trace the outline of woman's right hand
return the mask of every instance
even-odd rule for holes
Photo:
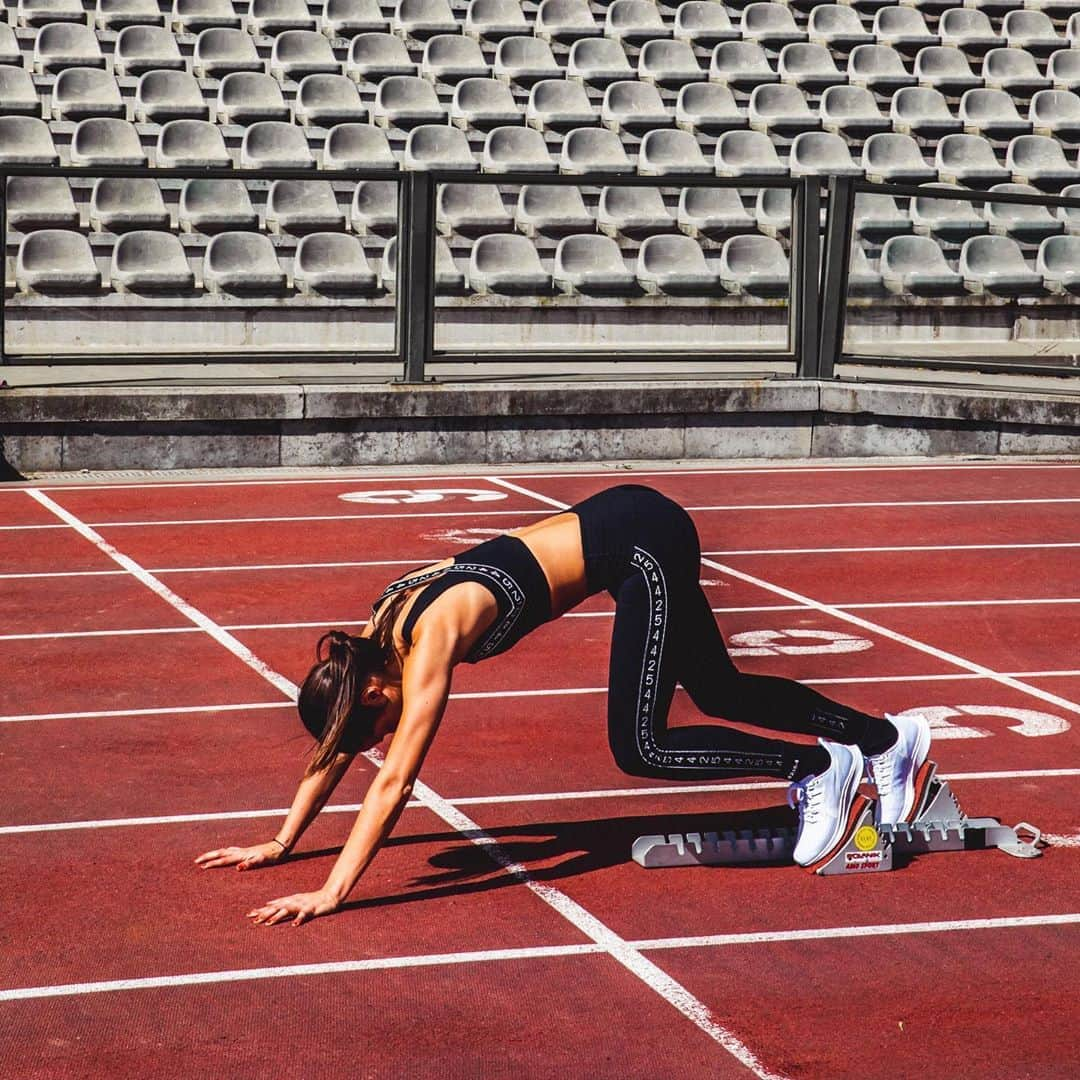
[[[197,857],[194,862],[203,869],[234,866],[241,871],[264,865],[269,865],[281,861],[286,852],[276,841],[245,848],[233,847],[209,851]]]

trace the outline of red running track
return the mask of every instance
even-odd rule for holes
[[[453,476],[50,485],[39,502],[20,484],[0,489],[0,656],[5,672],[0,758],[7,780],[0,829],[7,901],[0,927],[0,1072],[16,1077],[217,1076],[512,1077],[1073,1077],[1080,1073],[1072,979],[1080,932],[1080,742],[1080,574],[1080,468],[1065,462],[929,466],[799,467]],[[361,759],[290,861],[266,872],[200,872],[191,863],[202,849],[270,837],[294,791],[307,743],[284,690],[304,674],[320,629],[362,622],[371,599],[390,577],[625,479],[650,483],[692,508],[707,553],[701,578],[739,665],[803,680],[866,710],[924,709],[935,727],[934,755],[969,813],[1035,821],[1052,839],[1042,859],[1024,863],[994,852],[926,856],[891,874],[822,880],[793,868],[643,871],[627,859],[638,833],[790,821],[782,785],[764,780],[670,786],[621,775],[604,739],[604,685],[612,603],[598,597],[491,663],[458,669],[452,703],[421,777],[426,786],[342,912],[299,929],[252,929],[242,915],[268,897],[317,887],[337,854],[374,767]],[[476,823],[529,880],[509,876],[460,830]],[[101,549],[109,545],[153,574],[139,578]],[[693,719],[691,703],[677,695],[674,722]],[[229,639],[251,650],[246,661],[222,647]],[[185,604],[213,622],[196,627]]]

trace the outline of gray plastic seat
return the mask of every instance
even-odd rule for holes
[[[536,38],[525,36],[513,36],[500,40],[497,47],[492,72],[495,77],[504,81],[513,81],[523,85],[530,85],[540,80],[563,78],[563,71],[557,63],[548,43]]]
[[[595,221],[588,211],[578,188],[566,186],[524,185],[520,190],[514,216],[516,228],[525,235],[532,237],[539,234],[559,235],[589,231],[595,229]]]
[[[582,173],[599,170],[607,172],[628,173],[634,171],[634,167],[627,155],[618,134],[605,129],[579,128],[568,132],[564,138],[560,159],[560,170],[565,173]]]
[[[990,233],[996,235],[1007,235],[1021,242],[1036,243],[1063,231],[1063,223],[1045,205],[989,202],[981,208],[989,226]],[[994,193],[1039,195],[1038,190],[1031,185],[1004,183],[989,189]]]
[[[566,71],[567,79],[577,79],[598,87],[606,86],[609,82],[634,78],[634,70],[629,63],[619,42],[603,38],[584,38],[573,42],[570,49]]]
[[[86,13],[80,0],[18,0],[18,4],[11,4],[16,10],[16,24],[21,27],[38,27],[53,23],[69,22],[74,23],[85,23]]]
[[[867,297],[877,295],[884,291],[884,284],[880,272],[873,269],[864,250],[857,240],[853,239],[850,249],[847,284],[847,297]]]
[[[125,120],[114,118],[91,118],[79,121],[74,130],[69,151],[70,162],[74,166],[143,166],[147,164],[147,158],[135,126]]]
[[[239,29],[242,22],[241,17],[236,13],[231,0],[174,0],[170,22],[172,28],[183,33],[197,33],[209,28],[230,28]]]
[[[762,188],[758,192],[755,202],[754,217],[758,231],[768,237],[778,237],[787,235],[790,231],[792,218],[792,195],[790,190],[782,188]]]
[[[871,135],[864,144],[862,162],[865,177],[872,182],[901,183],[921,183],[936,179],[936,170],[926,163],[918,145],[910,135],[888,132]]]
[[[223,232],[214,236],[206,246],[203,263],[203,283],[210,293],[282,292],[286,287],[287,279],[277,260],[272,243],[266,235],[250,232]]]
[[[754,218],[747,212],[737,189],[711,187],[707,188],[683,188],[681,192],[676,217],[677,224],[681,232],[693,237],[723,235],[754,231],[756,224]]]
[[[568,43],[587,37],[594,37],[603,34],[603,26],[595,20],[586,0],[542,0],[537,9],[534,27],[536,37],[546,42],[557,41]]]
[[[232,163],[220,131],[215,125],[205,121],[181,119],[167,122],[159,133],[156,157],[158,167],[230,167]]]
[[[574,234],[561,239],[556,249],[553,274],[555,286],[567,293],[580,292],[613,293],[637,290],[636,276],[627,269],[617,243],[609,237],[589,234]]]
[[[933,197],[928,191],[927,195],[914,197],[909,205],[914,231],[921,236],[930,236],[952,243],[958,243],[971,236],[985,234],[988,230],[988,224],[979,207],[965,200],[940,198]]]
[[[646,292],[676,295],[712,295],[721,291],[719,274],[710,268],[698,243],[689,236],[681,235],[647,237],[639,249],[636,270],[637,280]]]
[[[370,32],[356,35],[351,42],[346,65],[346,74],[355,81],[362,82],[367,80],[376,81],[392,76],[412,76],[416,74],[416,67],[403,41],[394,35],[387,33]]]
[[[919,85],[934,88],[949,96],[958,96],[965,91],[982,85],[983,79],[974,73],[966,56],[960,49],[946,46],[928,46],[918,51],[914,63],[914,74]]]
[[[497,41],[505,37],[530,33],[530,26],[523,13],[519,0],[469,0],[464,27],[464,33],[477,38],[483,38],[489,41]]]
[[[41,118],[25,116],[0,116],[0,165],[59,165],[59,156],[56,150],[47,124]]]
[[[750,96],[748,111],[749,126],[754,130],[772,134],[789,135],[817,129],[819,125],[819,118],[810,108],[805,94],[797,86],[766,84],[754,88]]]
[[[1057,33],[1052,20],[1045,12],[1037,11],[1014,10],[1006,13],[1002,22],[1001,30],[1010,48],[1020,48],[1037,55],[1047,55],[1063,47],[1067,47],[1069,43]]]
[[[416,38],[425,38],[432,35],[457,32],[458,27],[447,0],[398,0],[392,17],[391,28],[395,33]]]
[[[115,78],[103,70],[94,68],[67,68],[58,74],[53,85],[51,113],[53,119],[73,121],[89,117],[126,117],[126,108]]]
[[[397,232],[398,221],[398,184],[391,181],[359,181],[356,186],[350,208],[350,220],[353,230],[360,235],[368,233],[387,235]]]
[[[749,131],[733,131],[723,133],[716,142],[714,163],[717,174],[721,176],[788,176],[788,167],[779,157],[771,139],[765,133]]]
[[[188,291],[194,288],[195,280],[180,239],[172,233],[149,230],[136,230],[119,237],[114,247],[110,272],[111,286],[118,292]]]
[[[598,123],[600,116],[589,100],[586,90],[580,83],[556,79],[543,79],[532,86],[526,109],[526,124],[538,130],[563,130]]]
[[[49,177],[13,176],[8,178],[6,190],[6,217],[8,228],[26,233],[38,229],[79,229],[79,214],[67,180],[62,177]]]
[[[619,41],[634,44],[642,44],[654,40],[672,37],[672,28],[665,23],[656,4],[649,0],[613,0],[607,9],[604,27],[604,35]]]
[[[886,241],[882,248],[879,266],[884,286],[889,291],[896,294],[906,293],[917,296],[934,296],[957,295],[964,291],[963,278],[948,265],[941,249],[934,240],[926,236],[897,236]]]
[[[16,260],[15,276],[17,286],[21,292],[44,291],[96,292],[101,286],[101,275],[94,260],[88,240],[80,233],[54,229],[44,229],[27,234],[21,241]]]
[[[743,41],[726,41],[716,45],[712,54],[709,71],[709,81],[737,89],[748,90],[760,84],[779,81],[779,74],[770,64],[764,50],[759,44]]]
[[[325,181],[291,180],[276,180],[271,183],[268,193],[265,217],[267,230],[274,233],[287,233],[298,235],[321,231],[344,231],[346,226],[345,214],[339,206],[332,185]]]
[[[167,29],[149,26],[133,26],[122,29],[115,40],[113,67],[116,75],[129,76],[141,75],[147,72],[170,70],[186,73],[186,64],[174,35]]]
[[[507,85],[492,78],[464,78],[455,88],[450,111],[451,122],[464,129],[471,127],[483,130],[493,127],[521,123],[524,115]]]
[[[646,133],[639,147],[638,162],[638,172],[642,175],[663,176],[676,174],[711,174],[714,168],[705,157],[694,135],[689,132],[681,130],[657,129]]]
[[[1013,97],[1005,91],[979,88],[968,91],[961,97],[958,112],[965,131],[999,139],[1004,139],[1031,132],[1031,123],[1020,116]]]
[[[258,216],[252,205],[249,193],[243,181],[231,179],[207,179],[197,178],[184,181],[181,189],[178,210],[178,223],[183,232],[208,234],[225,231],[257,229],[259,224]]]
[[[847,51],[861,44],[873,44],[874,36],[866,31],[861,20],[853,7],[832,3],[815,5],[810,11],[807,24],[808,38],[809,42],[826,46],[833,49]]]
[[[742,235],[732,237],[725,241],[721,252],[719,272],[721,283],[726,290],[733,293],[767,297],[779,297],[788,295],[790,284],[790,266],[786,255],[781,245],[776,239],[759,235]]]
[[[165,18],[156,0],[96,0],[94,23],[98,30],[117,31],[130,25],[146,25],[161,26]]]
[[[955,7],[943,12],[939,25],[939,33],[942,45],[957,48],[969,54],[978,56],[1001,44],[1001,39],[994,29],[987,14],[980,10],[974,10],[964,7]]]
[[[1038,296],[1044,293],[1042,275],[1030,268],[1015,240],[1005,236],[976,236],[965,241],[960,251],[959,270],[967,290],[977,295],[987,292],[997,295],[1014,296]]]
[[[304,77],[299,84],[294,105],[295,121],[308,126],[332,127],[336,124],[353,122],[362,123],[367,120],[367,110],[360,97],[356,84],[346,76],[338,74],[312,74]]]
[[[686,41],[696,46],[706,48],[714,46],[723,41],[738,40],[740,36],[738,29],[733,26],[729,15],[723,5],[711,0],[685,0],[677,6],[673,27],[674,39]]]
[[[168,229],[172,222],[156,180],[144,178],[112,178],[99,178],[94,184],[90,200],[89,219],[91,228],[100,231],[125,232],[137,229]]]
[[[472,154],[465,134],[457,128],[443,124],[423,124],[411,129],[404,150],[404,168],[415,170],[436,169],[449,169],[473,172],[479,168],[479,164]]]
[[[1062,49],[1053,54],[1050,58],[1047,65],[1047,75],[1054,89],[1073,90],[1080,89],[1080,50],[1074,49]]]
[[[297,80],[313,74],[341,74],[342,68],[333,52],[330,42],[323,34],[314,30],[287,30],[277,35],[274,41],[269,62],[269,73],[280,81],[288,79]]]
[[[643,81],[673,88],[677,88],[691,82],[707,80],[707,73],[697,61],[692,46],[685,42],[659,39],[646,42],[641,49],[638,60],[637,77]],[[647,7],[653,6],[649,0],[642,0]]]
[[[90,67],[105,68],[105,58],[102,54],[95,33],[89,26],[70,23],[51,23],[41,27],[37,34],[32,55],[34,73],[57,73],[67,67]]]
[[[481,170],[490,173],[515,172],[556,172],[557,164],[549,152],[543,135],[532,128],[508,125],[493,129],[487,135],[481,159]]]
[[[1064,185],[1080,180],[1080,174],[1066,159],[1063,148],[1057,140],[1047,136],[1023,135],[1010,140],[1006,155],[1006,166],[1016,183],[1029,183],[1047,190],[1056,190]]]
[[[865,87],[851,86],[833,86],[824,90],[819,103],[819,116],[821,125],[824,130],[856,139],[864,138],[872,134],[889,130],[890,122],[882,113],[872,92]]]
[[[316,29],[317,20],[311,17],[305,0],[250,0],[247,22],[248,31],[255,35],[266,35],[275,36],[285,31],[296,30],[312,31]]]
[[[1012,94],[1026,96],[1050,87],[1052,81],[1042,74],[1033,55],[1021,49],[1007,48],[997,48],[989,51],[984,58],[982,72],[984,82],[987,88],[1006,90]]]
[[[828,48],[818,44],[796,43],[784,47],[778,56],[778,73],[782,83],[794,85],[807,92],[819,92],[830,86],[846,83],[846,74],[839,70]]]
[[[389,76],[379,83],[371,110],[372,121],[380,127],[411,127],[423,124],[445,123],[447,118],[446,109],[440,101],[432,84],[423,78],[415,76]]]
[[[450,249],[444,237],[435,236],[435,286],[437,292],[452,292],[459,291],[465,286],[465,276],[457,267]],[[396,287],[396,268],[397,238],[393,237],[388,242],[383,252],[379,276],[381,287],[387,291],[394,291]]]
[[[349,39],[361,33],[370,32],[382,33],[389,31],[389,19],[384,16],[378,0],[325,0],[320,28],[329,38],[344,38]]]
[[[481,295],[490,292],[531,294],[551,291],[552,279],[542,265],[532,241],[523,235],[482,235],[473,245],[466,277],[470,290]]]
[[[786,4],[766,2],[752,2],[743,9],[741,27],[743,40],[753,42],[769,48],[780,49],[787,44],[807,41],[807,33],[796,25],[791,11]]]
[[[1034,133],[1040,135],[1051,135],[1073,142],[1080,138],[1080,96],[1070,91],[1050,90],[1042,90],[1033,95],[1029,108],[1029,117]]]
[[[192,61],[192,73],[201,78],[219,78],[231,72],[264,72],[264,64],[257,52],[252,38],[242,30],[215,27],[201,31],[196,39]]]
[[[316,164],[303,129],[293,124],[275,121],[258,121],[245,130],[240,147],[240,165],[244,168],[315,168]]]
[[[31,74],[20,67],[8,66],[0,66],[0,115],[22,115],[36,117],[41,117],[42,105]]]
[[[324,145],[322,167],[329,170],[348,169],[360,167],[396,169],[398,165],[384,131],[374,125],[357,123],[336,124],[328,133]]]
[[[457,232],[463,235],[480,235],[485,233],[507,231],[513,228],[513,218],[506,208],[496,186],[487,184],[465,184],[452,183],[437,185],[435,208],[435,223],[439,231],[445,235]]]
[[[647,131],[657,127],[665,127],[671,124],[672,118],[655,86],[634,80],[627,80],[611,83],[605,90],[600,116],[603,125],[614,131]]]
[[[694,130],[712,134],[745,128],[749,122],[745,111],[739,107],[731,90],[726,86],[710,83],[691,83],[680,89],[676,100],[675,121],[677,126],[686,130]]]
[[[863,174],[861,167],[853,160],[846,140],[840,135],[822,132],[803,132],[795,137],[791,145],[788,165],[792,176],[856,176],[861,178]]]
[[[370,268],[360,239],[340,233],[315,232],[304,236],[298,243],[294,257],[293,272],[294,285],[302,293],[344,294],[369,293],[378,288],[376,273]]]
[[[268,75],[251,72],[231,72],[220,81],[217,100],[217,114],[220,123],[235,124],[245,124],[267,120],[290,121],[291,115],[278,83]]]
[[[1010,176],[1009,171],[999,164],[991,144],[980,136],[965,134],[951,134],[943,137],[938,144],[935,157],[935,163],[939,179],[944,183],[954,183],[974,187],[983,187],[1007,181]]]
[[[963,125],[952,113],[943,94],[939,90],[923,87],[906,87],[899,90],[893,95],[890,113],[894,131],[905,134],[911,134],[934,140],[951,133],[959,133]]]
[[[421,71],[424,77],[438,81],[455,82],[465,78],[488,77],[488,67],[479,45],[473,39],[457,34],[443,34],[430,37],[424,48]]]
[[[873,241],[879,241],[895,235],[903,235],[912,231],[912,221],[907,208],[901,210],[894,198],[890,196],[861,192],[856,195],[853,217],[853,231],[857,236]]]
[[[22,67],[22,57],[18,41],[13,29],[5,23],[0,23],[0,65],[13,65]]]
[[[918,81],[916,76],[908,72],[899,53],[888,45],[858,45],[849,53],[847,73],[850,85],[865,87],[880,93],[891,93],[905,86],[915,85]]]
[[[1061,222],[1065,232],[1071,235],[1080,235],[1080,207],[1059,206],[1055,211],[1056,216]],[[1080,183],[1064,187],[1058,194],[1064,198],[1080,198]]]
[[[1035,270],[1042,278],[1044,288],[1048,291],[1055,293],[1069,292],[1074,294],[1080,291],[1080,236],[1052,236],[1043,241],[1037,254]]]
[[[884,45],[900,50],[911,51],[930,45],[940,44],[940,35],[929,30],[922,12],[911,7],[889,6],[880,9],[876,12],[873,25],[873,37],[878,44]]]
[[[161,70],[151,70],[140,76],[136,89],[133,107],[134,118],[137,122],[162,124],[171,120],[184,118],[189,119],[209,120],[209,106],[195,77],[183,71]]]

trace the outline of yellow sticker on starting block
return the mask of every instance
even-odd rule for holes
[[[872,850],[877,844],[879,838],[877,830],[873,826],[865,825],[857,830],[854,837],[854,842],[857,849],[864,852]]]

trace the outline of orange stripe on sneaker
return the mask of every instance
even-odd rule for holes
[[[927,757],[917,772],[913,784],[914,797],[911,809],[903,821],[910,824],[915,821],[924,801],[927,786],[934,773],[935,764]]]
[[[824,855],[812,864],[808,864],[805,868],[809,873],[816,873],[820,868],[831,860],[846,844],[850,840],[856,825],[863,812],[872,804],[872,800],[861,794],[857,794],[849,812],[845,829],[839,841]]]

